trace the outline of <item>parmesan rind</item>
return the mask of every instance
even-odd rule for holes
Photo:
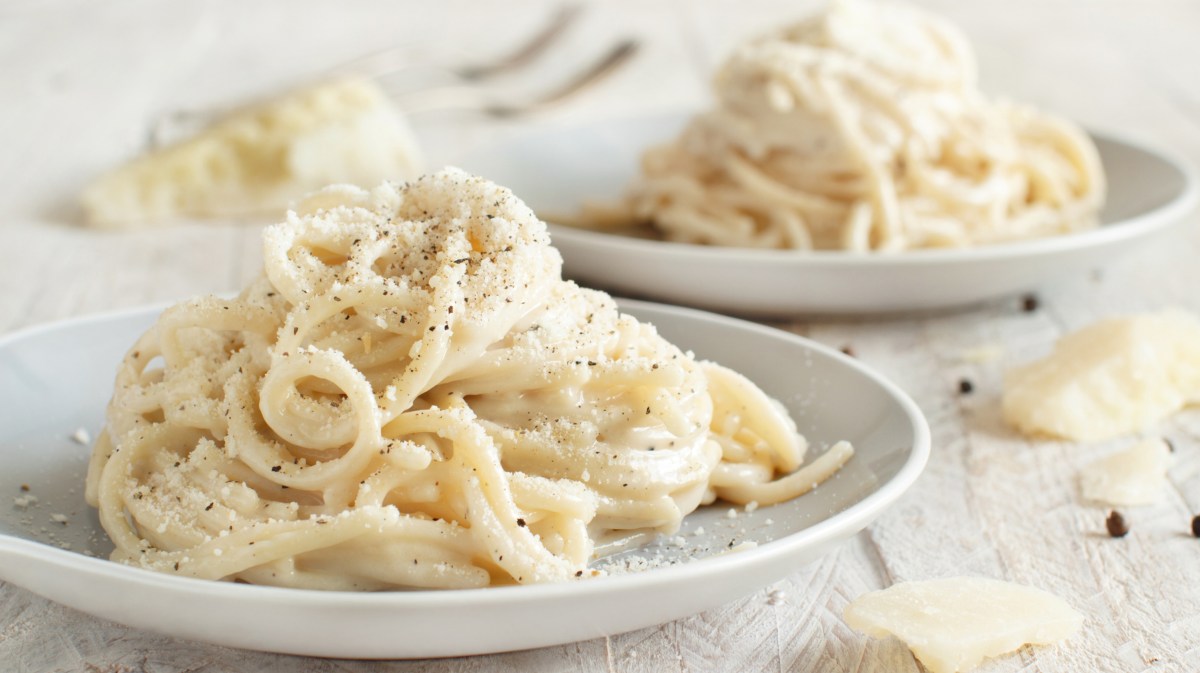
[[[1065,639],[1079,630],[1084,618],[1058,597],[1039,589],[997,580],[975,577],[957,577],[925,581],[903,582],[884,590],[867,593],[854,601],[845,609],[845,620],[853,628],[874,637],[893,635],[902,640],[931,673],[956,673],[971,670],[985,659],[1014,651],[1026,644],[1049,644]]]
[[[88,225],[106,228],[163,222],[177,217],[205,217],[270,214],[281,218],[288,204],[309,192],[337,182],[371,187],[385,180],[403,181],[419,174],[422,162],[416,140],[404,119],[373,80],[356,78],[328,82],[235,112],[189,140],[146,154],[94,181],[83,193],[82,200]]]
[[[1018,430],[1029,435],[1045,435],[1079,441],[1096,441],[1137,431],[1200,399],[1200,319],[1179,309],[1101,321],[1060,339],[1051,355],[1010,372],[1006,378],[1002,405],[1005,419]]]
[[[1085,499],[1104,504],[1123,506],[1151,505],[1159,502],[1167,486],[1167,472],[1171,459],[1169,447],[1163,440],[1155,438],[1142,441],[1127,450],[1115,453],[1089,464],[1080,473],[1081,490]]]

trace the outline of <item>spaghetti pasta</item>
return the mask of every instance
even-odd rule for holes
[[[826,478],[853,454],[844,442],[803,468],[806,445],[786,411],[745,378],[714,363],[697,361],[659,336],[653,327],[620,313],[609,296],[561,280],[559,256],[536,216],[506,189],[451,168],[400,186],[386,184],[372,191],[339,186],[314,194],[265,234],[265,274],[234,299],[204,298],[171,307],[135,345],[121,364],[107,420],[89,466],[86,496],[115,544],[113,560],[186,576],[319,589],[451,588],[567,580],[585,575],[597,545],[617,536],[676,531],[683,516],[713,499],[766,504],[797,496]]]
[[[1095,226],[1106,186],[1097,151],[1088,136],[1069,121],[1017,105],[989,100],[977,89],[974,56],[962,32],[939,17],[905,5],[859,0],[834,0],[823,14],[739,47],[715,76],[716,109],[696,116],[677,139],[643,154],[641,177],[621,205],[585,205],[579,225],[601,228],[649,221],[661,236],[672,241],[739,247],[892,252],[917,248],[963,247],[1066,233]]]

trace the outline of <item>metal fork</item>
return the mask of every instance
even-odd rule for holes
[[[376,78],[407,114],[457,109],[464,110],[475,109],[489,116],[510,117],[539,110],[568,98],[602,79],[623,65],[637,51],[638,43],[632,40],[624,40],[605,53],[600,59],[556,88],[531,101],[500,101],[479,87],[459,84],[420,90],[396,91],[381,79],[398,73],[423,69],[428,72],[439,71],[459,81],[481,82],[495,76],[521,68],[533,60],[560,38],[582,13],[583,5],[571,4],[560,8],[540,31],[513,52],[491,63],[454,68],[402,65],[397,61],[404,57],[400,48],[378,52],[331,69],[326,76],[357,74]],[[166,144],[172,139],[198,131],[243,106],[229,108],[171,111],[158,116],[152,123],[147,135],[147,147],[154,149]]]
[[[640,46],[638,40],[626,39],[616,44],[590,65],[552,89],[531,100],[504,100],[483,89],[469,86],[450,86],[402,93],[388,92],[407,114],[416,114],[454,110],[475,110],[490,116],[505,118],[536,112],[550,106],[564,101],[599,82],[619,69],[635,55]]]
[[[583,13],[584,6],[580,4],[570,4],[559,7],[542,28],[513,51],[489,63],[451,67],[441,67],[429,65],[414,65],[409,61],[406,47],[397,47],[373,53],[353,60],[331,69],[331,73],[337,75],[353,74],[380,77],[397,74],[410,70],[420,70],[428,72],[438,72],[449,78],[461,81],[478,82],[521,68],[535,59],[558,40]]]

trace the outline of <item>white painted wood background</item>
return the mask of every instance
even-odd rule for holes
[[[301,671],[784,671],[908,672],[920,670],[903,645],[866,638],[846,628],[839,615],[851,598],[897,581],[970,573],[1034,584],[1059,594],[1089,616],[1083,633],[1062,646],[1023,651],[983,666],[986,672],[1200,671],[1200,542],[1186,534],[1189,518],[1200,509],[1200,412],[1186,411],[1160,429],[1178,448],[1171,492],[1163,505],[1130,511],[1133,533],[1122,541],[1104,536],[1103,511],[1079,505],[1075,470],[1110,447],[1023,442],[1001,423],[998,413],[999,376],[1005,367],[1045,352],[1058,335],[1104,316],[1176,305],[1200,311],[1200,236],[1194,228],[1111,267],[1042,291],[1042,309],[1025,314],[1015,299],[963,311],[933,315],[788,323],[785,327],[834,346],[847,345],[911,393],[933,425],[934,451],[926,473],[907,497],[851,543],[775,586],[719,609],[661,626],[600,640],[506,655],[423,662],[356,662],[307,659],[225,649],[137,631],[63,608],[15,587],[0,585],[0,671]],[[415,58],[451,64],[501,53],[538,25],[555,2],[316,2],[9,0],[0,9],[0,332],[76,315],[238,287],[259,270],[257,230],[223,223],[128,233],[94,233],[76,228],[78,191],[90,176],[138,152],[151,120],[167,110],[216,106],[293,83],[328,66],[386,47],[406,44]],[[1067,114],[1088,125],[1167,145],[1200,164],[1200,4],[1190,0],[925,0],[964,27],[977,46],[985,89]],[[603,86],[537,119],[500,123],[467,114],[415,119],[433,163],[530,124],[703,105],[709,70],[738,39],[809,12],[815,2],[623,0],[594,5],[555,54],[507,83],[534,92],[628,33],[644,40],[638,60]],[[1002,345],[1004,357],[988,364],[965,363],[958,355],[979,345]],[[957,394],[960,376],[976,382],[974,395]],[[772,588],[786,592],[783,602],[767,602]]]

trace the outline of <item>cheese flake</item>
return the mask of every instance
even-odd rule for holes
[[[1200,401],[1200,319],[1181,310],[1169,310],[1158,313],[1104,320],[1061,338],[1049,356],[1008,373],[1002,403],[1005,420],[1023,433],[1081,441],[1101,440],[1137,431],[1164,418],[1191,403]]]
[[[1100,503],[1119,506],[1134,506],[1155,504],[1160,500],[1167,487],[1167,472],[1171,459],[1170,450],[1163,440],[1155,438],[1142,441],[1127,450],[1114,453],[1090,464],[1081,471],[1080,478],[1081,491],[1085,499]]]
[[[923,665],[932,673],[958,673],[970,670],[986,659],[1014,651],[1026,644],[1049,644],[1065,639],[1079,630],[1084,618],[1058,597],[1038,589],[1008,582],[978,577],[957,577],[941,579],[898,583],[887,589],[864,594],[850,604],[845,611],[846,622],[853,628],[874,637],[895,636],[904,642]]]

